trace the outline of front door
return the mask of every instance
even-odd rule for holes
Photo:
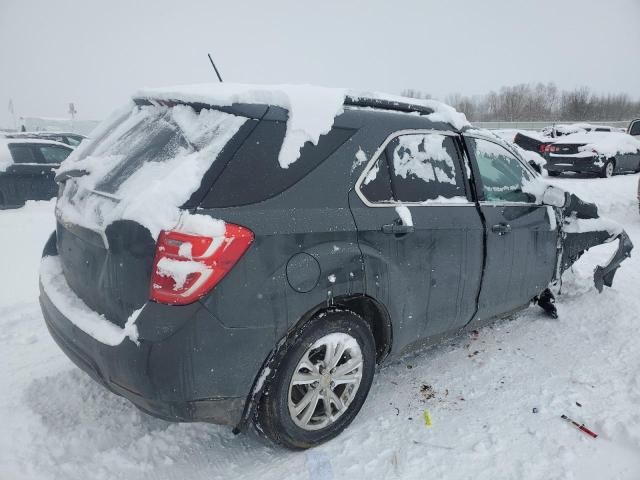
[[[536,199],[535,192],[545,190],[534,185],[541,180],[511,152],[501,145],[487,138],[465,135],[465,142],[471,156],[481,212],[484,217],[487,231],[486,242],[486,258],[482,288],[479,301],[477,319],[481,321],[516,309],[525,305],[546,288],[553,277],[556,266],[558,230],[554,208],[542,205]]]
[[[366,167],[351,194],[350,202],[365,263],[367,294],[384,303],[389,311],[394,328],[394,349],[400,349],[427,336],[437,335],[466,324],[473,316],[481,281],[483,228],[478,211],[470,196],[459,135],[420,131],[403,131],[393,135],[384,142]]]

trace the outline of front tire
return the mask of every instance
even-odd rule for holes
[[[603,178],[609,178],[613,176],[614,175],[615,165],[615,161],[611,159],[610,159],[605,162],[600,175]]]
[[[258,405],[256,421],[256,428],[274,442],[292,449],[306,449],[327,441],[341,433],[353,420],[365,401],[373,380],[376,358],[375,340],[368,323],[351,311],[334,311],[318,316],[304,325],[286,340],[282,349],[283,353]]]

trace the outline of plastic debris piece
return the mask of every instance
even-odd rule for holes
[[[582,407],[582,404],[578,402],[575,402],[578,407]]]
[[[537,407],[535,407],[532,409],[532,413],[536,414],[539,411]]]
[[[432,422],[429,411],[428,410],[424,410],[424,415],[425,425],[429,427],[433,426],[432,425]]]
[[[563,414],[561,418],[570,423],[583,432],[595,439],[599,436],[598,435],[586,427],[585,426],[584,424],[580,424]]]

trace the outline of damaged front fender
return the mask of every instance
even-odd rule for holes
[[[581,257],[584,252],[595,246],[618,240],[618,248],[606,265],[597,267],[594,272],[594,282],[597,289],[600,293],[605,285],[611,287],[614,276],[621,263],[630,256],[633,245],[627,233],[615,222],[601,218],[598,213],[596,205],[582,201],[579,197],[573,194],[566,193],[566,200],[562,212],[562,250],[560,260],[560,274],[567,269]]]
[[[623,230],[616,238],[620,241],[616,251],[605,266],[597,266],[594,275],[595,286],[600,293],[605,285],[609,287],[612,287],[613,278],[622,261],[631,256],[630,253],[633,248],[633,244],[630,239],[627,233]]]

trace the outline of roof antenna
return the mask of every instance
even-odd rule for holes
[[[213,68],[218,78],[220,83],[223,83],[223,81],[217,68],[212,58],[210,53],[208,53],[208,57]]]

